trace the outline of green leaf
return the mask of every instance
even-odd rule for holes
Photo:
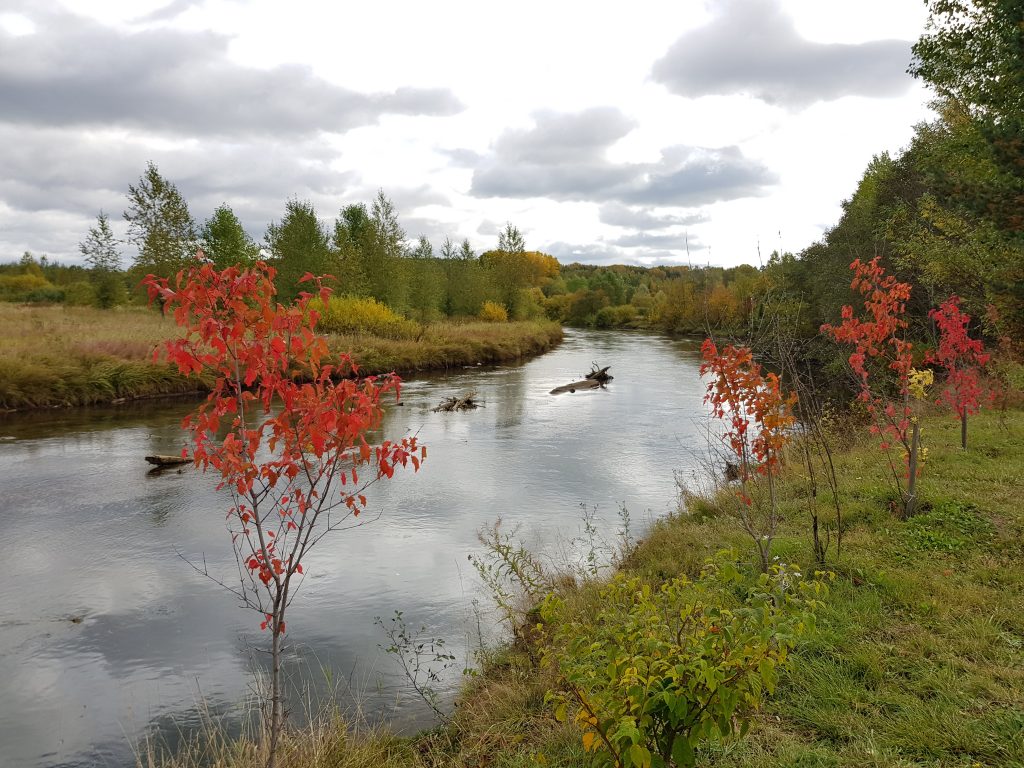
[[[651,764],[651,754],[649,750],[639,744],[635,744],[629,748],[628,754],[630,761],[630,765],[640,768],[650,768]]]
[[[671,752],[673,761],[682,768],[688,768],[695,764],[695,756],[693,748],[687,736],[681,734],[677,734],[673,742]]]

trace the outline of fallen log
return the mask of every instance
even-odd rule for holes
[[[556,395],[568,392],[571,393],[580,390],[587,390],[599,388],[603,387],[603,382],[592,379],[583,379],[585,380],[576,381],[556,388],[550,391],[550,394]]]
[[[479,407],[479,403],[476,400],[476,392],[471,392],[460,398],[458,397],[449,397],[442,401],[438,406],[433,409],[434,412],[447,412],[469,410]]]
[[[598,388],[603,388],[606,383],[614,378],[608,372],[610,366],[600,367],[595,361],[592,365],[592,370],[584,376],[583,380],[571,382],[551,390],[549,394],[556,395],[568,392],[570,393],[580,390],[588,390]]]
[[[163,467],[174,466],[189,463],[193,460],[189,457],[183,457],[180,455],[158,455],[148,455],[144,457],[147,462],[158,467]]]

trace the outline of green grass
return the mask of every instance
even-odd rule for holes
[[[201,391],[208,387],[200,380],[183,378],[168,366],[151,362],[155,346],[179,332],[171,320],[146,307],[123,307],[110,310],[65,306],[26,306],[0,302],[0,411],[106,403],[126,399]],[[366,335],[328,336],[334,353],[350,352],[365,374],[397,371],[403,375],[420,371],[513,360],[547,351],[561,340],[563,334],[559,325],[544,320],[503,324],[445,322],[423,326],[418,338],[405,340],[386,339]]]
[[[829,567],[836,575],[813,634],[803,642],[745,739],[709,745],[699,752],[699,764],[727,768],[862,768],[1024,766],[1024,516],[1024,411],[1014,409],[1003,416],[985,413],[971,422],[971,449],[960,450],[958,421],[934,415],[924,421],[929,457],[921,480],[922,514],[904,522],[891,515],[885,464],[871,439],[856,441],[837,457],[841,502],[849,525],[839,560],[831,549]],[[285,766],[474,767],[587,766],[576,727],[555,722],[543,696],[557,681],[519,643],[493,652],[478,675],[467,682],[449,725],[407,740],[397,740],[380,731],[362,737],[334,734],[329,759],[319,762],[285,762]],[[755,548],[730,519],[714,511],[726,498],[703,498],[690,505],[700,511],[659,521],[621,567],[655,584],[680,574],[695,575],[709,555],[733,546],[755,563]],[[774,551],[785,560],[812,568],[810,538],[799,470],[791,468],[779,491],[786,517]],[[596,583],[574,586],[566,579],[561,596],[580,616],[597,615]],[[244,768],[258,763],[225,759],[219,765]]]
[[[956,420],[933,415],[924,421],[930,456],[921,481],[922,513],[903,523],[887,511],[891,492],[884,479],[884,461],[868,439],[837,458],[844,514],[851,523],[840,560],[828,564],[839,576],[819,618],[819,631],[794,661],[777,696],[769,702],[748,739],[714,751],[715,766],[1024,766],[1024,575],[1020,567],[1024,553],[1024,412],[1009,412],[1005,430],[996,415],[986,414],[972,421],[972,449],[960,451]],[[629,564],[653,579],[693,567],[705,550],[725,544],[747,545],[727,520],[713,516],[702,521],[681,516],[658,526]],[[810,543],[796,477],[790,477],[781,490],[787,517],[775,551],[809,567]]]

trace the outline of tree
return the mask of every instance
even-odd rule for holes
[[[173,286],[165,279],[149,275],[144,281],[152,301],[158,299],[184,330],[184,335],[164,344],[164,354],[184,375],[207,374],[215,379],[207,400],[184,422],[193,439],[193,460],[198,467],[220,473],[221,487],[232,497],[227,522],[238,562],[239,584],[233,587],[195,566],[235,594],[244,606],[259,613],[261,629],[270,633],[269,739],[266,766],[273,768],[284,719],[284,701],[280,676],[287,612],[304,574],[303,559],[326,534],[360,524],[356,517],[366,508],[365,488],[379,479],[392,477],[396,467],[410,465],[417,471],[426,449],[413,437],[371,445],[366,437],[381,425],[383,397],[400,391],[397,377],[356,379],[357,369],[347,356],[335,364],[328,362],[326,340],[313,332],[318,316],[309,306],[310,293],[301,293],[295,303],[285,307],[275,301],[274,269],[260,262],[250,268],[230,267],[220,272],[208,262],[178,274]],[[329,290],[320,286],[319,299],[326,306]]]
[[[913,47],[913,59],[908,72],[929,84],[947,105],[946,112],[958,113],[966,117],[968,133],[974,132],[981,140],[974,145],[974,156],[990,162],[991,170],[983,176],[968,179],[951,164],[948,168],[958,180],[967,181],[955,190],[960,205],[995,223],[1000,230],[1007,232],[1019,250],[1024,244],[1024,130],[1024,30],[1020,0],[930,0],[927,32]],[[972,163],[975,159],[965,154],[964,159]]]
[[[408,261],[405,266],[409,279],[408,303],[410,309],[419,320],[425,322],[435,319],[441,308],[445,287],[442,283],[444,276],[438,261],[434,256],[433,247],[426,237],[421,235],[415,248],[410,252]]]
[[[300,292],[300,280],[305,273],[323,274],[327,272],[330,265],[330,251],[327,233],[318,218],[311,202],[292,199],[287,202],[285,214],[280,224],[272,223],[268,226],[265,241],[278,275],[277,290],[282,299],[287,302],[293,300]]]
[[[340,211],[335,223],[332,238],[332,244],[336,261],[336,271],[339,288],[347,294],[355,296],[369,296],[368,282],[365,262],[367,251],[372,241],[372,224],[365,204],[360,203],[347,206]]]
[[[872,419],[871,432],[882,437],[880,445],[887,457],[903,502],[903,517],[911,517],[917,506],[916,484],[920,467],[920,427],[911,399],[923,397],[925,382],[913,368],[912,343],[906,340],[906,302],[910,299],[911,286],[887,275],[876,257],[869,262],[853,261],[849,266],[854,272],[851,288],[863,295],[864,319],[856,317],[852,306],[846,305],[841,309],[842,322],[839,326],[823,325],[821,331],[832,336],[837,341],[855,346],[848,360],[857,382],[859,401],[863,403]],[[906,489],[901,483],[890,452],[895,442],[904,450]]]
[[[969,338],[968,331],[971,317],[959,309],[959,297],[953,295],[937,309],[933,309],[929,314],[938,327],[940,335],[938,347],[928,352],[925,358],[926,362],[937,364],[947,371],[947,384],[939,401],[948,404],[961,421],[961,443],[963,450],[967,449],[967,427],[968,415],[978,413],[981,406],[981,389],[978,378],[980,369],[987,364],[990,356],[984,352],[984,345],[981,340]]]
[[[205,254],[219,270],[230,266],[250,266],[259,258],[259,248],[253,240],[246,232],[231,208],[226,203],[219,206],[205,223],[200,233],[200,242]]]
[[[522,292],[529,284],[530,267],[526,254],[525,241],[519,230],[510,223],[506,223],[506,228],[499,233],[498,249],[481,254],[481,261],[489,273],[499,299],[511,317],[519,316],[519,308]]]
[[[407,288],[401,262],[405,247],[405,233],[398,220],[398,213],[391,200],[380,189],[371,206],[371,235],[367,255],[364,261],[371,296],[387,304],[396,311],[402,311],[406,308]]]
[[[771,547],[778,525],[778,510],[776,494],[776,478],[782,466],[784,449],[789,440],[795,419],[793,409],[797,399],[794,392],[784,397],[778,376],[774,373],[762,374],[760,365],[754,362],[749,348],[728,345],[720,352],[711,339],[705,339],[701,349],[703,361],[699,373],[709,376],[704,401],[711,405],[713,417],[727,421],[723,441],[735,466],[740,485],[737,494],[739,502],[737,514],[743,528],[757,545],[762,573],[767,573],[771,565]],[[759,486],[762,479],[767,487],[767,499]]]
[[[90,228],[85,240],[79,243],[79,249],[92,271],[91,278],[95,286],[97,304],[103,308],[108,308],[122,302],[125,297],[125,288],[120,272],[121,257],[117,247],[117,240],[110,228],[108,216],[100,210],[96,226]]]
[[[929,16],[925,33],[913,47],[913,59],[908,72],[930,84],[942,98],[951,100],[973,118],[984,121],[994,127],[1008,128],[1024,115],[1024,31],[1021,26],[1022,13],[1019,0],[929,0]]]
[[[136,186],[129,186],[129,206],[123,215],[128,224],[128,242],[138,246],[138,252],[133,264],[139,272],[150,272],[162,277],[169,277],[181,269],[193,258],[198,245],[196,228],[185,201],[173,183],[164,179],[153,162],[148,162],[146,170]]]

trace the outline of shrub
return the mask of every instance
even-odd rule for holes
[[[76,306],[89,306],[97,303],[97,297],[95,289],[89,282],[83,281],[77,281],[64,286],[64,303]]]
[[[618,575],[600,593],[602,609],[595,618],[568,621],[557,628],[553,646],[563,689],[547,695],[556,705],[556,717],[565,721],[571,708],[576,709],[575,722],[582,728],[584,749],[593,754],[597,765],[658,767],[695,765],[695,747],[705,739],[729,735],[737,728],[742,736],[747,730],[749,714],[759,706],[763,692],[773,693],[779,671],[800,636],[813,627],[816,596],[825,590],[823,582],[802,580],[800,573],[778,566],[750,581],[728,560],[707,567],[695,583],[681,577],[657,587]],[[555,598],[548,598],[543,614],[546,621],[557,621],[561,606]]]
[[[384,304],[372,298],[364,298],[351,296],[337,297],[331,296],[325,306],[319,298],[310,301],[309,308],[321,314],[316,327],[320,332],[343,334],[367,334],[392,339],[408,339],[417,337],[419,329],[417,325],[397,314]]]
[[[628,326],[631,321],[635,319],[637,313],[635,308],[629,304],[624,305],[604,307],[598,311],[595,320],[596,327],[601,328],[610,328]]]
[[[479,319],[488,322],[499,322],[503,323],[508,321],[508,314],[504,306],[495,302],[487,300],[482,306],[479,315]]]
[[[29,301],[32,294],[42,291],[53,291],[57,290],[47,279],[39,275],[29,273],[17,275],[0,275],[0,300],[11,301]]]

